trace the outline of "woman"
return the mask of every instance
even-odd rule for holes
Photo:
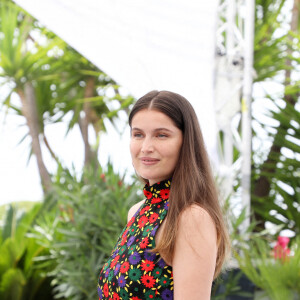
[[[109,259],[101,271],[98,284],[99,299],[174,299],[179,300],[210,299],[212,281],[219,273],[229,247],[229,241],[222,215],[215,186],[197,117],[191,105],[183,96],[167,91],[152,91],[138,100],[130,113],[129,122],[131,129],[130,150],[135,171],[145,183],[144,192],[146,199],[133,206],[128,212],[128,223],[121,234]]]

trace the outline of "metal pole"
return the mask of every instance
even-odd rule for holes
[[[234,52],[235,44],[234,35],[234,31],[236,12],[236,4],[235,0],[229,0],[227,6],[227,10],[226,14],[227,18],[226,41],[226,56],[227,54],[226,67],[232,64],[233,58],[235,54]],[[232,134],[230,126],[232,124],[228,123],[225,129],[224,134],[224,149],[225,163],[229,168],[233,162],[233,141]],[[228,74],[227,81],[229,82],[233,80],[231,74]],[[230,178],[229,182],[226,183],[232,188],[232,178]]]
[[[246,11],[244,34],[245,39],[244,56],[244,67],[243,86],[242,109],[242,154],[243,158],[242,165],[242,205],[246,210],[246,219],[240,228],[244,233],[250,224],[250,204],[251,172],[251,141],[252,137],[251,116],[252,85],[253,81],[253,60],[254,42],[255,4],[255,0],[245,0],[245,13]]]

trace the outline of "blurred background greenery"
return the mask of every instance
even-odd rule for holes
[[[96,299],[97,276],[125,223],[129,207],[141,199],[141,185],[134,177],[129,180],[114,171],[111,164],[100,165],[98,156],[100,133],[106,131],[105,120],[115,124],[121,112],[127,114],[135,98],[120,95],[117,83],[11,1],[1,0],[0,5],[0,78],[10,88],[7,97],[1,100],[1,109],[6,109],[6,113],[19,115],[28,128],[28,135],[31,139],[31,155],[37,162],[44,193],[43,203],[21,202],[0,206],[0,299],[28,300],[45,299]],[[232,214],[232,203],[230,198],[225,201],[224,210],[230,225],[234,256],[238,272],[225,272],[214,284],[212,299],[253,299],[253,292],[244,290],[240,279],[246,278],[269,299],[299,299],[300,265],[299,259],[300,203],[300,158],[299,94],[300,90],[299,69],[300,56],[299,21],[300,0],[256,0],[255,39],[254,65],[256,74],[254,86],[275,81],[283,86],[282,93],[268,93],[261,99],[252,99],[257,106],[262,99],[272,103],[266,111],[266,117],[272,119],[274,125],[269,125],[253,114],[253,139],[259,139],[258,131],[263,130],[271,144],[267,153],[255,148],[252,154],[252,195],[251,199],[252,221],[247,233],[248,240],[240,234],[239,227],[246,217],[243,209],[239,215]],[[66,114],[71,114],[67,134],[75,126],[79,127],[84,148],[83,167],[80,175],[62,166],[60,154],[51,147],[44,130],[46,125],[61,122]],[[289,264],[275,261],[271,253],[278,234],[286,228],[291,232],[293,258]],[[50,173],[47,169],[41,154],[41,145],[45,146],[57,164],[57,171]],[[284,298],[279,298],[267,283],[273,280],[281,281],[280,290],[285,290]],[[272,274],[290,274],[283,277],[291,280],[275,279],[266,271],[271,266],[277,269]],[[16,93],[21,101],[21,107],[13,105],[11,98]],[[291,21],[287,24],[286,7],[287,3],[291,4]],[[93,130],[96,137],[96,143],[92,143],[89,128]],[[267,224],[273,224],[273,232],[268,231]],[[240,182],[236,181],[235,190],[239,188]],[[113,96],[107,90],[114,91]],[[110,105],[113,101],[119,105]]]

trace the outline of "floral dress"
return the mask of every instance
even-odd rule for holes
[[[100,273],[98,283],[98,291],[99,299],[125,300],[164,299],[173,299],[173,280],[172,267],[166,264],[164,260],[160,257],[159,253],[155,253],[148,251],[155,247],[155,235],[159,227],[167,214],[169,201],[168,201],[170,190],[170,181],[167,180],[156,183],[152,186],[146,185],[144,188],[145,202],[131,219],[122,232],[110,257],[103,267]]]

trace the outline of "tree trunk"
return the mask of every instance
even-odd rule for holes
[[[261,173],[264,174],[264,173],[275,174],[276,172],[276,161],[272,158],[275,154],[279,155],[282,147],[278,141],[280,137],[276,134],[266,161],[263,164],[261,168]],[[261,175],[254,184],[253,189],[253,195],[257,197],[266,197],[269,195],[271,187],[270,177],[265,176]],[[299,4],[300,0],[294,0],[292,12],[292,17],[290,27],[292,32],[298,32]],[[292,64],[291,60],[287,60],[286,65],[287,66],[285,74],[285,83],[284,81],[285,87],[291,83],[291,68]],[[296,105],[296,101],[292,95],[284,95],[284,101],[294,106]],[[255,213],[255,220],[261,223],[258,227],[264,229],[263,219],[259,214]],[[279,123],[279,128],[281,125]],[[284,112],[284,108],[282,111]],[[289,38],[292,39],[292,37]]]
[[[39,172],[42,183],[43,189],[46,193],[50,191],[52,185],[50,176],[47,170],[43,160],[41,148],[39,138],[39,124],[36,103],[35,93],[32,84],[28,82],[24,87],[24,91],[20,89],[18,90],[18,94],[20,97],[22,104],[22,112],[26,120],[29,131],[30,136],[32,140],[32,150],[36,157]]]

